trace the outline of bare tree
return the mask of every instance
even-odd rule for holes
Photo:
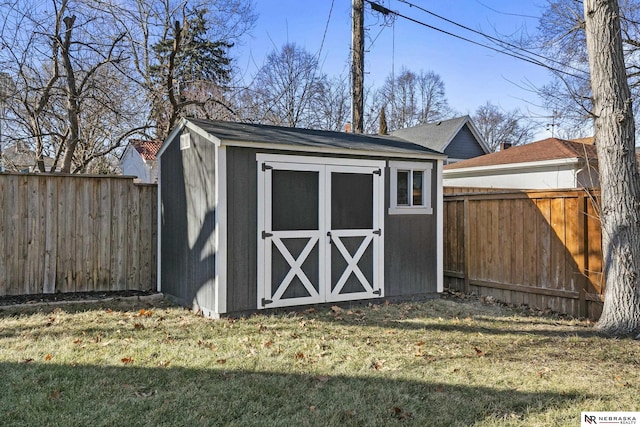
[[[345,125],[350,119],[350,102],[349,83],[347,79],[342,77],[338,77],[331,79],[324,79],[320,81],[317,97],[315,97],[315,102],[316,106],[312,111],[315,117],[311,123],[312,127],[324,130],[338,131],[342,131]]]
[[[268,124],[292,127],[316,127],[316,118],[314,108],[317,104],[319,95],[327,85],[325,77],[319,73],[317,57],[292,43],[286,43],[280,50],[271,52],[267,57],[264,65],[259,69],[247,94],[246,120]]]
[[[556,124],[567,134],[574,136],[591,131],[591,118],[592,102],[587,49],[585,35],[585,22],[582,1],[568,0],[547,0],[547,6],[539,21],[538,36],[529,42],[529,47],[538,49],[551,60],[547,64],[558,71],[552,73],[553,79],[551,83],[541,88],[536,88],[548,110],[555,112]],[[619,5],[622,42],[628,81],[634,103],[635,111],[639,111],[638,106],[640,90],[640,3],[635,0],[622,0]]]
[[[139,107],[131,91],[125,99],[116,99],[113,95],[128,87],[122,72],[117,66],[127,57],[121,49],[122,34],[101,15],[95,14],[93,9],[82,1],[72,2],[66,1],[51,1],[52,11],[29,2],[17,2],[12,5],[2,4],[5,20],[2,29],[2,40],[10,40],[0,59],[16,82],[17,90],[10,106],[11,112],[14,146],[35,151],[35,162],[40,170],[44,171],[44,155],[52,157],[51,170],[56,170],[61,161],[60,171],[77,172],[84,170],[94,157],[78,161],[76,147],[103,145],[102,152],[109,152],[119,147],[122,141],[121,135],[129,133],[132,129],[130,117],[135,116]],[[97,116],[105,118],[113,114],[119,118],[110,130],[111,138],[98,141],[92,140],[83,120]]]
[[[616,335],[640,332],[640,216],[640,176],[635,155],[635,129],[631,95],[627,82],[618,4],[616,0],[584,0],[586,39],[590,67],[596,144],[599,164],[599,177],[601,185],[601,214],[604,273],[606,280],[605,300],[602,314],[597,324],[598,328],[607,333]]]
[[[491,151],[495,151],[504,143],[512,145],[519,145],[525,143],[530,142],[533,136],[533,124],[524,124],[521,116],[518,110],[504,112],[498,107],[488,102],[478,108],[472,118],[474,122]]]
[[[417,74],[404,68],[397,76],[389,75],[380,90],[381,94],[381,104],[377,106],[378,112],[384,105],[387,116],[389,131],[423,124],[445,118],[452,114],[445,95],[444,83],[439,75],[431,71],[426,72],[421,71]]]
[[[131,79],[148,100],[150,125],[155,127],[154,138],[164,139],[179,117],[188,116],[223,119],[234,116],[230,90],[226,87],[233,69],[230,50],[254,25],[256,20],[251,0],[122,0],[115,5],[108,0],[104,0],[106,8],[126,31],[131,57]]]
[[[51,171],[58,168],[66,172],[92,171],[91,164],[103,156],[114,156],[131,135],[150,137],[152,128],[159,128],[155,135],[162,139],[178,118],[186,114],[209,117],[229,116],[229,96],[224,84],[231,67],[227,53],[233,43],[250,29],[255,21],[252,2],[248,0],[120,0],[49,0],[45,3],[28,0],[9,0],[0,4],[0,38],[3,48],[0,52],[0,67],[8,73],[17,86],[15,95],[6,100],[12,145],[35,153],[35,161],[43,171],[44,158],[52,158]],[[101,162],[100,170],[110,162]],[[174,21],[179,21],[177,32]]]

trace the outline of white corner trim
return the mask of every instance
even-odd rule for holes
[[[214,267],[215,271],[215,278],[214,282],[215,290],[215,310],[217,314],[227,313],[227,287],[228,283],[227,278],[227,191],[226,148],[222,146],[215,145],[215,169],[214,173],[215,187],[215,194],[214,198],[215,210],[215,263]]]
[[[443,276],[443,251],[444,247],[443,242],[443,219],[444,215],[443,208],[443,187],[442,180],[443,162],[438,160],[436,167],[436,210],[437,214],[436,219],[436,225],[437,229],[436,232],[437,240],[436,244],[437,282],[437,292],[443,292],[444,287],[443,284],[444,281]]]
[[[216,145],[216,147],[222,146],[221,145],[221,140],[218,138],[205,131],[205,130],[191,122],[187,120],[186,123],[186,127],[190,130],[208,140]]]
[[[156,225],[157,243],[156,241],[157,248],[156,259],[157,257],[156,274],[157,274],[156,281],[156,286],[157,292],[162,292],[161,283],[161,245],[162,223],[162,188],[161,175],[162,174],[158,173],[157,192],[157,208],[157,221]],[[160,165],[161,159],[158,155],[157,159],[158,163],[158,170],[160,173]]]

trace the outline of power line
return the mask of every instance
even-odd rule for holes
[[[582,73],[586,73],[585,71],[563,63],[552,58],[550,58],[508,42],[479,31],[454,21],[428,10],[418,5],[416,5],[406,0],[397,0],[400,2],[416,8],[426,13],[451,24],[457,26],[466,30],[482,36],[503,46],[507,46],[537,57],[566,67]]]
[[[334,1],[336,0],[332,0],[328,16],[323,35],[318,53],[318,58],[320,58],[323,48],[328,30],[334,6]]]
[[[418,20],[407,16],[395,11],[393,11],[370,0],[364,0],[376,11],[385,14],[392,14],[428,28],[450,36],[494,51],[532,64],[537,65],[558,73],[563,74],[579,79],[585,79],[585,78],[550,66],[540,61],[515,52],[500,49],[478,42],[448,31],[441,29]]]

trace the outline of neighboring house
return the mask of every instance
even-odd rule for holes
[[[156,155],[162,144],[160,141],[150,141],[146,140],[132,139],[127,146],[120,159],[120,163],[123,175],[136,176],[140,182],[147,183],[153,183],[157,182],[157,164]]]
[[[7,172],[36,173],[39,171],[36,159],[36,152],[25,147],[19,144],[20,145],[11,145],[3,148],[1,161],[2,171]],[[44,169],[49,172],[53,164],[53,159],[45,156],[43,159]]]
[[[593,139],[584,139],[572,141],[555,138],[549,138],[528,144],[512,147],[505,150],[445,166],[443,173],[443,186],[518,189],[543,189],[588,188],[599,187],[596,147],[592,144]]]
[[[390,135],[402,138],[406,140],[445,154],[448,156],[445,164],[449,164],[483,155],[491,152],[478,130],[468,115],[452,119],[440,121],[394,131]]]
[[[159,152],[158,290],[177,302],[212,317],[278,307],[381,298],[423,298],[435,295],[443,290],[442,203],[441,171],[445,156],[430,149],[392,137],[191,119],[183,119],[169,136]]]

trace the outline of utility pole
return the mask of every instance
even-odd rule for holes
[[[352,0],[352,68],[351,72],[352,78],[352,132],[357,133],[363,133],[364,122],[363,118],[364,106],[364,92],[363,88],[364,84],[364,0]]]

